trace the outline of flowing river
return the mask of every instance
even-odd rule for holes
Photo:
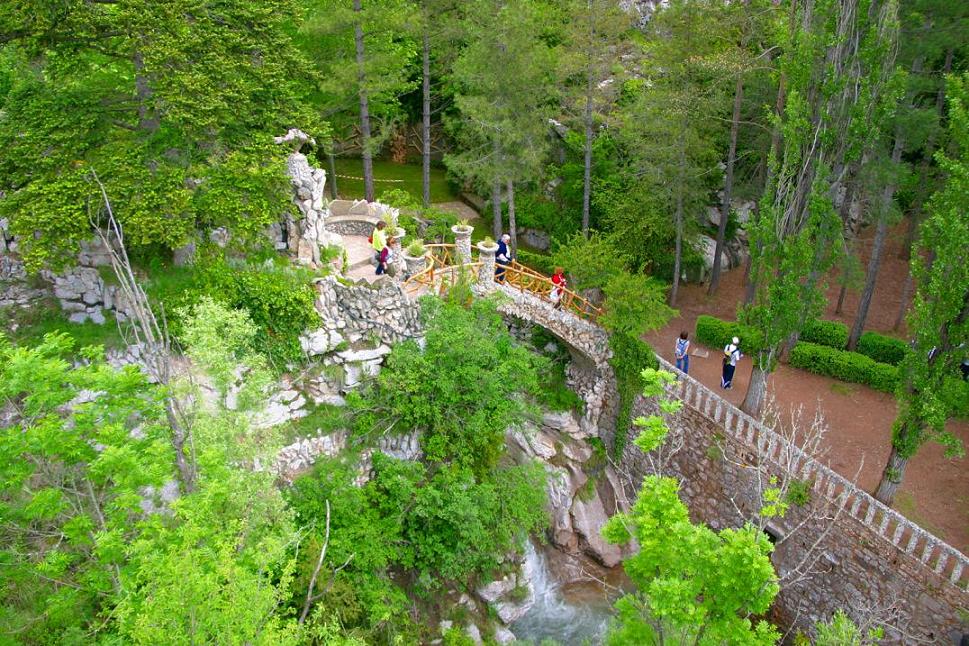
[[[595,567],[597,577],[601,576],[605,584],[589,580],[576,583],[561,584],[553,574],[550,559],[573,559],[551,547],[535,545],[529,540],[525,548],[524,573],[530,578],[535,590],[535,603],[522,618],[512,624],[510,628],[517,638],[538,644],[543,640],[550,639],[562,645],[601,644],[613,611],[613,603],[628,583],[620,568],[607,571],[591,564],[583,569],[591,571]]]

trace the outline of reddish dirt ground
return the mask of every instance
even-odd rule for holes
[[[769,387],[781,409],[802,405],[809,418],[819,406],[828,422],[828,453],[823,460],[844,476],[853,478],[863,460],[858,484],[873,492],[889,453],[892,424],[896,410],[894,397],[860,385],[845,383],[781,365],[769,380]],[[969,553],[969,458],[946,459],[940,446],[930,442],[910,461],[894,506],[911,519],[965,553]],[[681,285],[678,307],[681,315],[661,330],[649,334],[647,339],[663,356],[672,361],[674,339],[682,329],[693,335],[697,316],[707,314],[730,320],[735,318],[737,304],[743,297],[743,268],[726,272],[715,298],[706,297],[706,285]],[[908,268],[907,262],[897,258],[904,232],[900,226],[890,235],[865,329],[889,333],[896,317]],[[721,363],[718,349],[707,358],[691,356],[690,374],[717,391],[739,406],[746,392],[751,372],[751,361],[745,358],[738,366],[732,391],[719,390]],[[825,318],[841,320],[850,326],[853,322],[859,298],[859,291],[849,291],[841,316],[834,313],[839,287],[832,286]],[[948,428],[969,448],[969,421],[950,421]],[[867,229],[860,240],[862,262],[867,263],[873,231]]]

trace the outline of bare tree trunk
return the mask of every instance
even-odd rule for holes
[[[892,505],[895,496],[902,481],[908,460],[900,455],[898,449],[893,445],[887,462],[882,474],[881,479],[874,494],[874,498],[887,505]]]
[[[721,271],[721,259],[725,243],[725,237],[731,205],[735,161],[743,92],[743,78],[739,75],[736,83],[728,155],[725,176],[724,196],[721,208],[721,215],[717,235],[714,259],[708,292],[709,296],[715,294],[719,283]]]
[[[138,118],[138,129],[147,133],[156,133],[160,126],[160,121],[152,103],[153,92],[144,70],[144,62],[143,55],[138,51],[133,56],[133,64],[135,72],[135,83]]]
[[[681,133],[680,140],[680,171],[676,189],[675,224],[675,252],[672,288],[669,297],[669,305],[674,308],[677,301],[682,259],[683,225],[683,184],[686,160],[685,149],[685,133]]]
[[[592,71],[592,59],[590,55],[587,69],[586,100],[584,114],[584,125],[585,129],[584,152],[583,199],[582,222],[582,235],[588,239],[590,220],[591,184],[591,175],[593,132],[593,104],[594,82]],[[589,40],[590,44],[594,42],[595,7],[592,0],[588,0]]]
[[[422,102],[422,202],[425,209],[430,206],[430,165],[431,143],[430,123],[431,117],[430,70],[430,37],[425,23],[423,39]]]
[[[852,352],[856,347],[864,328],[878,275],[883,250],[889,227],[890,207],[896,188],[894,179],[883,190],[881,211],[878,222],[871,256],[868,267],[864,289],[861,296],[855,321],[848,339],[847,349]],[[901,136],[896,136],[891,158],[893,166],[897,167],[900,161],[903,145],[903,140]]]
[[[914,286],[914,281],[910,270],[906,275],[906,279],[904,284],[899,308],[897,316],[893,326],[893,331],[898,331],[904,321],[905,315],[908,309],[909,304]]]
[[[742,404],[741,409],[753,417],[758,417],[765,401],[767,389],[767,380],[770,373],[760,367],[755,363],[752,370],[750,383],[744,400]]]
[[[356,55],[358,90],[362,145],[362,156],[365,193],[365,199],[369,202],[374,201],[373,167],[371,145],[371,128],[368,97],[366,84],[364,39],[360,15],[362,11],[361,0],[353,0],[353,10],[356,15],[354,26],[354,39]]]
[[[331,148],[327,153],[330,176],[330,189],[331,199],[336,200],[338,195],[336,171],[335,157]]]
[[[511,240],[511,253],[513,258],[517,258],[517,236],[515,216],[514,187],[514,180],[508,178],[507,182],[508,202],[509,232]]]
[[[499,240],[502,234],[503,225],[502,221],[501,202],[501,185],[500,180],[495,179],[492,185],[492,195],[491,195],[493,219],[493,233],[495,241]]]
[[[583,192],[582,233],[587,239],[589,235],[590,217],[591,187],[591,176],[593,133],[592,112],[592,97],[591,78],[590,76],[588,93],[586,98],[585,119],[584,163]]]

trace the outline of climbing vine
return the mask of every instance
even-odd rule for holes
[[[609,344],[613,355],[609,362],[614,371],[619,397],[619,408],[616,420],[616,430],[612,450],[613,455],[616,459],[623,454],[632,420],[632,408],[635,397],[642,392],[644,385],[641,374],[645,368],[658,368],[658,362],[651,346],[637,337],[621,332],[616,332],[610,336]]]

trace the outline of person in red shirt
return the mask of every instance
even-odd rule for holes
[[[567,284],[564,274],[563,268],[556,266],[552,278],[553,287],[550,294],[550,300],[554,303],[556,308],[560,308],[563,294]]]

